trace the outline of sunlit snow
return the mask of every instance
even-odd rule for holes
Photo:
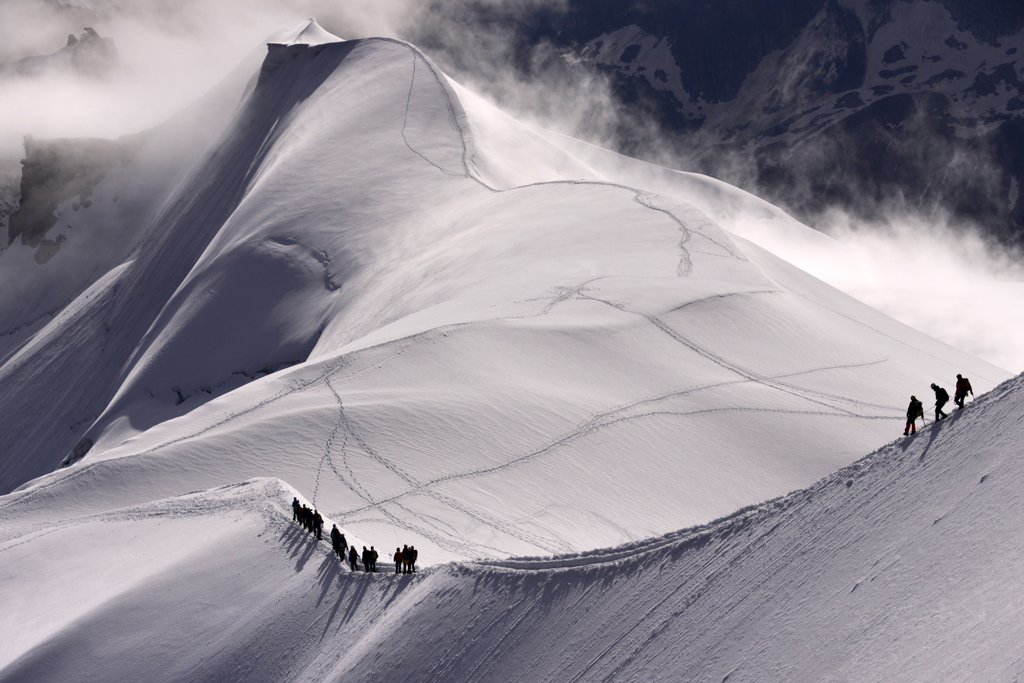
[[[731,231],[743,215],[800,234],[809,230],[762,200],[703,176],[619,167],[571,141],[534,132],[449,80],[415,47],[388,38],[342,41],[309,22],[271,43],[264,64],[206,99],[214,131],[185,138],[172,122],[150,133],[136,157],[96,187],[95,197],[115,196],[131,176],[144,188],[137,213],[84,218],[53,259],[66,258],[68,279],[36,277],[60,311],[1,302],[31,324],[0,355],[0,488],[0,630],[0,680],[820,680],[864,661],[856,633],[873,628],[875,672],[901,653],[885,613],[927,605],[930,587],[957,578],[935,571],[932,585],[915,583],[900,562],[931,568],[964,544],[969,522],[934,527],[947,513],[969,514],[1010,500],[1012,434],[982,439],[987,424],[1009,429],[1017,383],[907,443],[891,445],[809,489],[698,529],[688,529],[811,484],[889,442],[902,431],[908,396],[968,374],[979,395],[1007,379],[1008,373],[884,316]],[[290,520],[293,494],[315,506],[354,543],[378,548],[383,575],[351,574]],[[905,667],[905,678],[1006,671],[1013,661],[940,658],[929,668]],[[411,543],[420,550],[420,577],[388,576],[389,549]],[[977,591],[966,591],[940,611],[958,624],[939,645],[971,632],[962,608]],[[127,240],[121,260],[92,252],[88,239],[102,223],[104,234]],[[993,624],[1015,624],[1011,603],[993,606]],[[913,627],[905,651],[924,645],[925,629]],[[1006,537],[1009,516],[984,515]],[[972,489],[983,474],[997,483]]]

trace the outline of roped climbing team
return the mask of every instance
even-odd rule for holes
[[[924,408],[922,402],[912,395],[907,412],[907,421],[903,436],[916,434],[916,418],[924,419]],[[973,399],[973,390],[969,380],[957,373],[957,381],[955,389],[954,400],[959,409],[963,409],[968,392]],[[949,400],[948,392],[933,382],[931,388],[935,395],[935,422],[949,416],[941,409]]]
[[[333,525],[330,535],[333,551],[343,563],[347,560],[352,572],[357,571],[361,560],[365,572],[376,572],[377,551],[372,545],[368,550],[364,545],[361,556],[354,545],[349,546],[344,534],[335,525]],[[322,539],[323,518],[316,509],[311,509],[294,497],[292,502],[293,514],[293,521],[297,521],[306,531],[315,536],[318,541]],[[397,550],[394,557],[396,564],[396,574],[414,573],[418,551],[410,545]]]
[[[368,550],[364,545],[361,556],[353,544],[350,548],[344,534],[333,524],[330,536],[333,550],[341,562],[345,562],[347,549],[347,559],[352,571],[357,571],[360,559],[365,572],[377,572],[376,563],[379,555],[372,544]],[[323,518],[318,511],[303,504],[295,496],[292,503],[294,519],[319,541],[322,537]],[[397,548],[393,557],[396,574],[414,573],[418,552],[412,545],[407,545],[402,548]],[[914,396],[911,396],[904,435],[916,434],[916,419],[925,417],[923,403]],[[957,373],[954,401],[959,409],[963,409],[967,395],[975,396],[969,380]],[[948,391],[932,382],[931,388],[935,394],[935,421],[949,417],[942,409],[949,399]]]

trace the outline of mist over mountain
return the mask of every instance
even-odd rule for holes
[[[415,40],[433,50],[442,64],[460,76],[474,77],[500,99],[517,100],[515,89],[487,77],[495,69],[485,56],[504,40],[503,65],[514,66],[519,85],[545,81],[569,84],[579,98],[574,133],[607,143],[624,153],[725,179],[775,202],[811,225],[826,225],[829,212],[838,209],[870,222],[901,212],[974,224],[1002,243],[1020,246],[1024,240],[1024,204],[1019,200],[1024,163],[1019,151],[1024,143],[1024,5],[1006,0],[963,2],[956,0],[728,0],[717,3],[613,0],[598,2],[568,1],[562,4],[435,3],[427,21],[411,31]],[[544,110],[544,103],[519,103]],[[591,88],[596,77],[606,88]]]
[[[65,48],[51,54],[28,56],[12,62],[0,63],[0,77],[32,77],[55,71],[67,71],[89,76],[102,77],[109,74],[118,64],[118,54],[114,40],[108,37],[101,37],[94,29],[86,27],[79,37],[69,33]]]
[[[637,24],[659,6],[597,6],[622,27],[588,24],[584,4],[447,4],[163,0],[14,0],[0,9],[43,44],[86,15],[118,41],[122,64],[109,79],[61,68],[1,80],[0,153],[15,140],[14,165],[0,170],[0,683],[105,681],[628,681],[1019,680],[1024,547],[1020,539],[1024,382],[992,359],[1019,370],[1022,282],[974,277],[1020,273],[1010,257],[996,261],[987,239],[938,236],[914,252],[889,253],[887,241],[842,241],[805,225],[775,204],[714,177],[646,162],[565,134],[567,128],[668,163],[693,141],[710,141],[692,160],[737,169],[767,149],[809,150],[879,102],[897,102],[955,58],[921,51],[897,11],[936,11],[937,27],[977,18],[966,5],[800,3],[763,17],[759,2],[704,10],[704,29],[682,24],[676,39]],[[940,270],[969,277],[941,295],[941,331],[967,343],[952,344],[865,302],[891,296],[916,312],[933,310],[902,285]],[[901,44],[880,57],[902,88],[875,94],[872,39],[855,37],[877,15],[876,38],[898,24]],[[927,386],[961,387],[961,373],[974,385],[945,418]],[[290,14],[330,4],[325,22],[389,34],[359,37]],[[684,74],[672,44],[700,39],[689,58],[718,57]],[[713,37],[727,13],[742,30],[721,45]],[[1003,84],[963,105],[1013,100]],[[881,181],[875,211],[893,211],[892,183]],[[390,34],[416,31],[433,44],[430,52]],[[947,49],[978,57],[962,30]],[[417,549],[416,571],[402,571],[403,546]],[[350,543],[355,559],[344,560],[331,528]],[[904,431],[912,393],[924,407]],[[811,187],[834,212],[846,201]],[[827,284],[847,273],[861,289]],[[311,534],[314,508],[325,526]]]

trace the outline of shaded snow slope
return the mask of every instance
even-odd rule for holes
[[[274,480],[259,480],[96,514],[73,514],[58,522],[32,523],[12,496],[0,504],[0,555],[4,569],[0,681],[132,680],[255,681],[443,680],[502,681],[643,680],[647,681],[1014,680],[1024,673],[1017,646],[1023,634],[1019,585],[1024,563],[1022,535],[1024,468],[1018,452],[1024,433],[1024,381],[1021,375],[912,439],[898,440],[805,489],[706,525],[620,547],[569,556],[443,565],[409,576],[394,576],[384,544],[379,574],[351,573],[292,522],[287,507],[294,490]]]
[[[614,181],[451,83],[414,47],[388,39],[271,46],[256,83],[229,126],[162,206],[133,258],[107,273],[1,366],[0,480],[12,510],[26,523],[108,511],[259,477],[285,480],[351,533],[383,545],[413,542],[426,561],[573,552],[631,541],[701,522],[807,484],[900,432],[908,396],[963,372],[983,391],[1007,373],[894,322],[729,233],[671,182],[650,190]]]
[[[31,245],[11,234],[11,244],[0,252],[0,362],[5,362],[42,327],[111,269],[130,259],[137,248],[154,236],[148,226],[170,198],[234,115],[247,84],[263,58],[262,51],[252,53],[215,91],[156,128],[109,143],[114,155],[110,166],[103,168],[95,183],[83,189],[60,187],[61,174],[76,170],[69,158],[80,143],[74,140],[46,141],[26,144],[41,148],[38,162],[30,155],[27,160],[38,166],[36,188],[21,181],[22,189],[44,195],[41,209],[52,217],[43,228],[44,246]],[[85,164],[96,163],[87,153]]]

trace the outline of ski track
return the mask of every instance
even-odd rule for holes
[[[450,175],[458,175],[474,180],[490,191],[497,193],[551,184],[562,184],[581,185],[593,184],[623,189],[634,193],[634,200],[646,208],[663,213],[676,224],[682,235],[679,245],[682,255],[677,271],[677,276],[688,276],[692,271],[692,260],[685,246],[692,236],[692,231],[671,211],[655,206],[651,198],[642,190],[618,183],[582,180],[550,181],[526,184],[507,190],[502,190],[492,187],[470,171],[466,158],[468,151],[464,132],[459,124],[456,109],[439,73],[421,52],[411,45],[390,39],[383,39],[406,47],[413,55],[413,67],[403,124],[402,136],[408,148],[433,166]],[[444,98],[449,116],[449,123],[457,131],[461,147],[462,175],[446,170],[413,147],[404,133],[411,104],[416,72],[416,62],[422,60],[432,75]],[[761,382],[760,376],[731,363],[699,346],[680,334],[659,318],[641,311],[629,309],[625,306],[600,299],[582,296],[580,290],[568,294],[567,298],[589,298],[631,313],[642,315],[677,341],[711,361],[750,379]],[[773,387],[796,396],[798,391],[830,400],[862,406],[871,405],[830,394],[802,390],[781,383]],[[720,247],[735,258],[745,260],[731,249],[719,243],[702,233],[697,234]],[[844,409],[822,403],[802,394],[801,398],[838,410]],[[559,298],[552,302],[551,307],[565,299]],[[888,406],[874,405],[870,407],[892,409]]]
[[[277,517],[285,517],[283,509],[273,501],[255,492],[241,499],[235,498],[221,500],[197,497],[196,493],[208,492],[193,492],[161,500],[155,503],[149,502],[108,511],[67,518],[56,523],[45,521],[29,525],[16,533],[0,537],[0,553],[55,532],[97,521],[108,522],[136,521],[149,518],[203,516],[222,511],[264,510],[266,519],[276,519],[271,510],[275,511]],[[252,485],[250,481],[210,489],[211,492]],[[16,543],[8,543],[17,539],[23,539]]]
[[[346,446],[350,438],[372,459],[402,478],[409,486],[416,486],[415,481],[391,462],[378,455],[355,430],[351,422],[345,414],[343,401],[327,376],[323,381],[338,403],[339,416],[334,429],[328,439],[318,468],[313,503],[319,490],[321,472],[325,461],[341,483],[376,510],[397,528],[402,528],[427,538],[439,546],[454,553],[470,554],[475,546],[464,539],[455,539],[432,523],[397,503],[392,504],[409,514],[402,517],[396,516],[382,504],[376,502],[367,489],[361,484],[348,463]],[[467,508],[458,504],[453,500],[441,501],[439,496],[428,492],[428,496],[433,497],[484,525],[490,526],[528,542],[527,538],[515,534],[511,528],[492,519],[485,519],[482,515],[475,515]],[[353,483],[348,482],[338,470],[331,456],[332,445],[339,429],[344,429],[345,438],[342,446],[343,462]],[[434,528],[436,532],[415,524],[410,520],[414,518]],[[479,545],[500,555],[500,549],[480,543]],[[343,515],[330,514],[344,524],[345,520]],[[572,549],[564,547],[558,550],[566,551]]]
[[[844,403],[865,407],[892,409],[892,407],[873,404],[832,394],[794,387],[780,382],[775,382],[763,375],[756,373],[731,362],[694,342],[676,330],[658,316],[631,307],[626,304],[580,294],[580,298],[596,301],[630,314],[642,316],[667,335],[687,348],[722,368],[735,373],[749,380],[833,409],[849,413],[850,411],[810,398],[809,395]]]
[[[550,185],[593,185],[625,190],[633,194],[635,202],[648,209],[665,214],[675,224],[681,235],[678,247],[682,253],[677,268],[677,276],[684,277],[690,275],[693,266],[691,257],[685,245],[690,241],[694,232],[671,211],[655,205],[653,196],[643,190],[623,184],[608,181],[586,180],[561,180],[530,183],[506,189],[495,188],[471,171],[467,162],[468,149],[464,131],[458,122],[458,113],[440,73],[423,53],[409,43],[387,38],[368,38],[367,41],[384,41],[399,45],[409,50],[413,56],[412,71],[401,135],[409,150],[438,170],[447,175],[472,180],[492,193],[503,193]],[[445,101],[449,123],[458,136],[461,148],[461,160],[463,168],[461,172],[453,171],[445,168],[415,148],[405,134],[415,83],[417,61],[422,61],[431,74]],[[700,232],[695,232],[727,253],[726,258],[745,259],[727,246]]]
[[[741,292],[732,292],[728,293],[711,295],[690,301],[675,308],[670,309],[665,313],[672,313],[677,312],[692,305],[703,303],[717,299],[723,299],[738,296],[749,296],[775,294],[784,295],[788,293],[778,289],[773,289],[769,290],[757,290]]]
[[[449,550],[458,550],[463,553],[473,545],[463,539],[452,539],[437,534],[446,534],[434,524],[394,501],[377,502],[365,487],[360,483],[347,463],[347,454],[345,463],[354,485],[345,480],[338,471],[331,457],[331,446],[339,428],[344,428],[346,444],[350,436],[364,453],[402,478],[410,486],[415,488],[419,485],[402,470],[377,454],[355,430],[351,422],[345,414],[343,401],[328,377],[324,379],[324,384],[329,388],[338,404],[339,417],[334,430],[328,438],[324,456],[321,460],[317,475],[317,484],[313,500],[319,488],[320,474],[325,459],[339,480],[357,495],[397,526],[422,535]],[[572,551],[568,545],[552,546],[527,537],[511,526],[481,511],[475,511],[453,499],[438,492],[425,490],[423,494],[463,514],[470,519],[551,553]],[[434,527],[438,533],[434,533],[395,516],[384,506],[389,502],[408,513],[409,517]],[[344,523],[346,515],[339,513],[330,515]],[[496,547],[484,545],[482,546],[500,555],[500,550]]]
[[[374,508],[397,526],[418,533],[447,549],[466,551],[471,545],[416,515],[411,515],[436,529],[437,533],[422,528],[408,520],[399,520],[386,507],[391,504],[410,512],[397,501],[413,494],[428,496],[479,523],[551,553],[571,549],[562,542],[552,545],[543,539],[527,537],[515,529],[479,511],[475,511],[432,488],[444,483],[493,473],[536,459],[595,431],[623,421],[663,415],[681,417],[733,410],[847,417],[862,419],[894,419],[887,416],[857,414],[827,401],[892,411],[896,409],[796,387],[777,380],[783,378],[823,371],[883,363],[885,359],[847,365],[826,366],[772,376],[761,375],[730,362],[690,340],[655,315],[615,302],[588,295],[587,285],[602,278],[594,278],[574,287],[553,287],[555,296],[534,316],[547,314],[560,304],[574,299],[595,301],[645,319],[686,348],[729,371],[740,375],[739,379],[701,386],[637,400],[590,416],[574,430],[533,451],[496,466],[452,474],[420,483],[372,448],[355,430],[345,411],[341,396],[330,381],[356,354],[401,342],[406,343],[388,358],[353,373],[352,377],[378,368],[400,354],[425,335],[448,328],[464,327],[473,323],[442,326],[403,338],[368,347],[325,363],[322,371],[311,380],[300,380],[248,408],[230,414],[202,429],[125,457],[142,457],[197,437],[284,398],[306,390],[322,381],[336,398],[339,413],[318,466],[313,497],[314,504],[319,491],[325,461],[340,483],[368,505],[334,514],[342,520]],[[678,247],[682,253],[675,273],[681,278],[692,274],[693,264],[688,247],[695,233],[727,253],[709,255],[746,260],[727,246],[698,231],[691,230],[671,211],[656,205],[652,196],[639,189],[618,183],[587,180],[544,181],[505,189],[494,188],[471,172],[466,160],[468,151],[464,132],[458,122],[458,114],[441,76],[425,56],[408,43],[385,38],[372,38],[406,47],[413,55],[412,72],[401,134],[409,150],[446,175],[471,179],[493,193],[513,192],[546,185],[599,185],[633,192],[635,202],[646,208],[663,214],[673,221],[681,235]],[[406,134],[419,60],[423,62],[445,99],[449,122],[461,142],[462,172],[448,170],[414,148]],[[751,381],[824,407],[828,411],[807,411],[735,407],[689,411],[655,410],[624,416],[622,412],[699,391]],[[409,490],[382,500],[375,500],[358,480],[348,462],[348,445],[351,440],[376,463],[392,472],[409,486]],[[67,482],[108,461],[84,464],[78,471],[26,491],[17,499],[0,506],[1,511],[57,484]],[[343,476],[331,456],[339,430],[343,433],[341,461],[350,478]],[[776,289],[718,295],[712,298],[750,294],[780,293]],[[804,296],[803,298],[842,317],[854,320]],[[679,306],[674,311],[707,299],[702,299]],[[887,334],[868,328],[891,339]]]
[[[538,449],[497,465],[439,477],[421,484],[419,488],[411,489],[383,500],[379,503],[388,503],[410,495],[422,493],[424,489],[451,482],[490,474],[516,466],[550,453],[589,434],[626,419],[634,419],[643,415],[617,417],[621,413],[647,403],[728,385],[758,381],[748,378],[715,383],[632,402],[612,409],[594,413],[571,431],[562,435]],[[681,416],[715,412],[735,411],[774,412],[792,414],[806,414],[863,419],[896,419],[891,417],[858,415],[847,411],[838,412],[834,407],[825,405],[832,411],[787,411],[779,409],[733,407],[701,410],[690,413],[675,413],[668,411],[651,411],[650,415],[664,414]],[[883,363],[885,359],[846,366],[831,366],[780,375],[789,376]],[[336,513],[343,517],[365,512],[369,506]]]

